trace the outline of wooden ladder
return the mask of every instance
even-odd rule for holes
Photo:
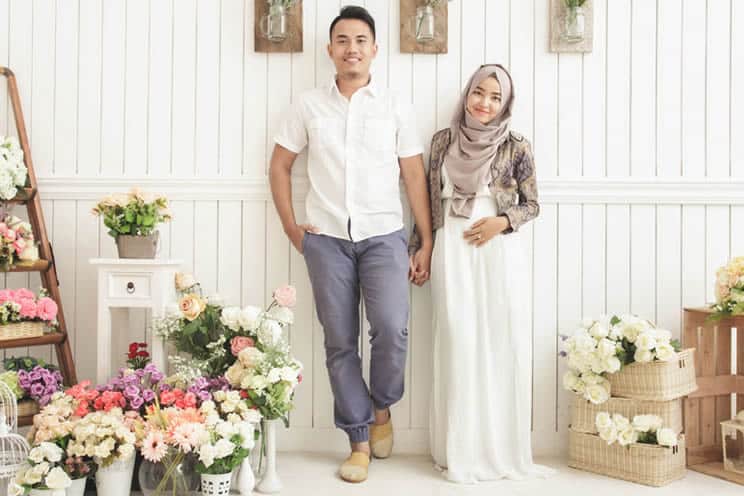
[[[33,168],[29,143],[21,107],[21,103],[15,76],[9,68],[0,66],[0,74],[6,77],[19,140],[24,154],[24,161],[28,171],[28,187],[24,188],[10,203],[25,204],[28,212],[28,221],[32,225],[35,238],[39,244],[39,260],[31,264],[18,265],[11,268],[9,272],[39,272],[42,284],[48,294],[58,305],[58,330],[38,337],[29,337],[14,339],[0,340],[0,349],[49,345],[55,345],[60,370],[64,378],[65,384],[69,386],[77,382],[76,374],[61,300],[54,256],[47,234],[38,189],[37,179]],[[32,418],[18,418],[19,425],[31,424]]]

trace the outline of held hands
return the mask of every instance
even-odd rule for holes
[[[432,248],[430,247],[422,247],[411,256],[409,260],[409,280],[418,286],[422,286],[430,278],[430,271]]]
[[[287,236],[288,236],[291,242],[300,254],[304,253],[303,252],[302,243],[305,232],[318,233],[319,229],[315,226],[311,224],[297,224],[294,228],[287,232]]]
[[[509,220],[504,216],[492,216],[482,218],[473,224],[470,229],[465,231],[463,236],[468,243],[480,247],[486,243],[509,227]]]

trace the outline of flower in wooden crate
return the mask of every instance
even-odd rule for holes
[[[711,306],[713,312],[709,318],[712,320],[719,320],[727,316],[744,314],[744,255],[733,259],[726,265],[718,269],[716,281],[716,303]]]

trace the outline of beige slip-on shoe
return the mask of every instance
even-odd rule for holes
[[[339,476],[345,481],[353,483],[357,483],[365,481],[368,475],[368,467],[370,463],[370,458],[367,453],[359,451],[354,451],[342,464],[339,469]]]
[[[371,424],[370,429],[370,439],[369,439],[371,451],[374,457],[383,459],[387,458],[391,455],[393,446],[393,429],[392,418],[390,415],[386,424],[378,425]]]

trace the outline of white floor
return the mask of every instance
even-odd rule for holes
[[[344,454],[320,453],[278,453],[278,471],[284,485],[281,496],[315,496],[354,495],[397,496],[496,496],[529,496],[543,494],[554,496],[639,496],[644,495],[673,496],[741,496],[744,492],[744,487],[688,470],[686,478],[661,488],[654,488],[604,477],[568,468],[564,461],[556,459],[536,459],[540,463],[559,469],[558,475],[547,480],[519,481],[499,481],[471,486],[456,485],[445,481],[433,468],[427,456],[395,456],[386,460],[374,460],[370,467],[370,477],[366,482],[354,485],[341,481],[336,474],[337,465],[344,458]]]

